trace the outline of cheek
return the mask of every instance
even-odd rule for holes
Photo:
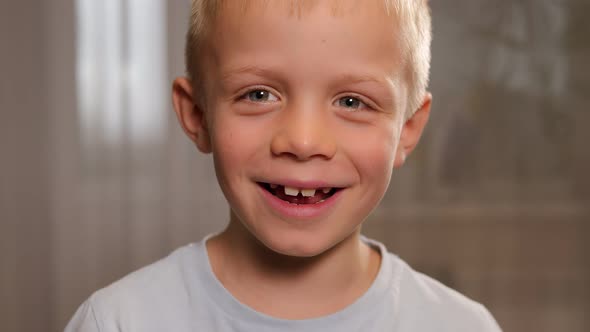
[[[362,176],[372,178],[376,177],[381,178],[385,175],[390,173],[393,168],[394,159],[397,143],[395,131],[388,127],[373,127],[367,131],[365,135],[351,135],[357,139],[350,140],[349,144],[350,153],[354,155],[355,162],[360,170]]]
[[[236,133],[230,130],[221,131],[217,129],[213,131],[211,140],[213,155],[215,163],[215,166],[218,176],[227,176],[228,170],[231,170],[230,166],[239,162],[241,158],[240,153],[241,150],[237,144],[235,139]]]
[[[392,174],[394,162],[394,151],[395,147],[394,144],[381,142],[375,142],[373,146],[369,147],[364,150],[362,162],[362,172],[365,179],[371,182],[371,185],[383,192],[387,189],[388,184]]]
[[[396,131],[392,127],[374,127],[362,136],[357,134],[357,139],[349,141],[349,153],[360,178],[361,188],[363,195],[364,204],[369,207],[374,207],[381,200],[387,189],[392,175],[395,157],[395,150],[397,146]]]
[[[253,121],[235,116],[229,116],[223,117],[221,116],[216,118],[211,133],[211,137],[212,147],[216,170],[220,173],[218,176],[231,177],[240,175],[248,170],[243,165],[256,165],[256,156],[264,151],[263,146],[266,139],[264,130]]]

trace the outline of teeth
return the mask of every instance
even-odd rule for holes
[[[299,193],[299,189],[285,186],[284,189],[285,194],[289,196],[297,196]]]
[[[270,188],[273,189],[275,189],[279,186],[276,184],[270,184]]]
[[[300,194],[304,197],[312,197],[316,195],[317,190],[321,190],[323,193],[328,194],[332,189],[333,188],[312,189],[300,189],[292,187],[284,186],[284,192],[286,195],[295,197],[299,195]],[[274,185],[272,184],[269,186],[273,189],[274,189],[278,187],[278,185]]]
[[[302,195],[302,196],[307,197],[313,197],[315,195],[316,191],[315,189],[301,189],[300,191]]]

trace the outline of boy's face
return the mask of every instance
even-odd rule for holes
[[[404,115],[408,91],[402,76],[395,20],[386,14],[381,0],[359,2],[350,0],[337,2],[321,1],[297,15],[283,2],[250,1],[246,10],[238,4],[224,7],[211,33],[203,66],[205,91],[191,91],[187,81],[175,82],[175,106],[184,129],[203,151],[213,153],[219,183],[232,209],[233,222],[241,222],[257,239],[276,252],[294,256],[315,256],[357,234],[362,222],[381,200],[388,186],[394,166],[400,166],[417,141],[428,116],[429,101],[404,128]],[[193,105],[191,97],[205,95],[205,112]],[[294,194],[289,187],[310,190]],[[315,190],[315,197],[302,198]]]

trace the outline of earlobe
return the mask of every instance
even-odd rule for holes
[[[195,144],[200,151],[204,153],[210,153],[211,151],[209,134],[206,120],[204,112],[201,108],[195,101],[192,85],[189,79],[183,77],[175,79],[173,83],[172,94],[173,104],[175,113],[180,124],[186,134]]]
[[[424,129],[428,121],[430,113],[432,101],[432,94],[427,93],[419,109],[404,123],[400,137],[400,139],[396,153],[394,164],[394,168],[399,168],[404,164],[408,156],[416,147],[422,135]]]

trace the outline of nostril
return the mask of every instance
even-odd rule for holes
[[[312,122],[305,122],[305,125],[296,121],[299,124],[294,124],[283,130],[277,132],[272,139],[270,147],[273,155],[279,157],[284,157],[299,161],[306,161],[317,158],[327,159],[331,159],[336,152],[336,144],[329,130],[325,129],[320,125]]]

